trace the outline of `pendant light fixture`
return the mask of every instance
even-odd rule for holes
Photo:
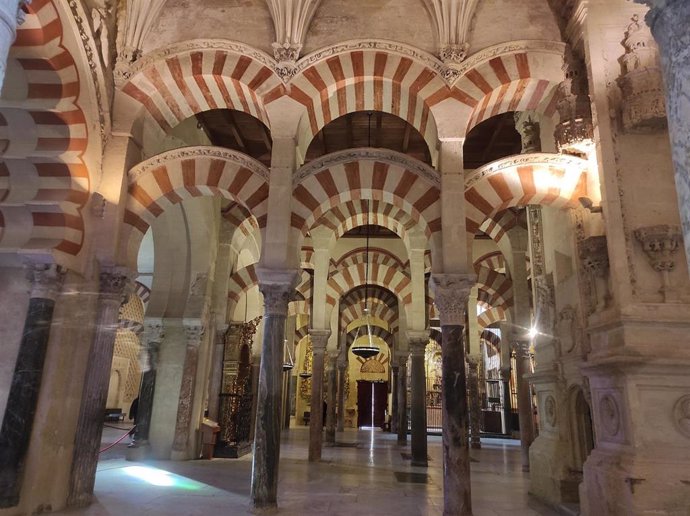
[[[290,352],[290,351],[287,338],[284,341],[284,348],[287,352],[287,360],[284,361],[283,366],[283,371],[286,372],[292,370],[294,367],[294,361]]]
[[[370,236],[369,213],[369,204],[367,201],[367,213],[365,229],[366,233],[365,262],[364,306],[363,311],[365,325],[361,325],[357,329],[352,350],[354,355],[367,359],[377,355],[380,351],[379,347],[374,343],[371,325],[371,315],[369,305],[368,287],[369,273],[369,242]],[[366,327],[367,342],[362,345],[356,344],[360,334],[360,330],[364,326]]]

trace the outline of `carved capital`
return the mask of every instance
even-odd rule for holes
[[[411,357],[424,357],[427,345],[429,341],[429,335],[428,331],[414,331],[410,330],[408,333],[408,338],[410,353]]]
[[[129,296],[133,292],[134,286],[134,273],[129,269],[122,267],[111,267],[100,270],[99,281],[100,294],[102,297],[111,298],[120,302],[124,303]]]
[[[454,274],[432,274],[430,284],[432,290],[434,294],[434,302],[439,310],[441,323],[443,325],[453,325],[464,326],[465,322],[464,312],[466,308],[470,292],[476,283],[476,275]]]
[[[331,331],[326,329],[309,329],[309,334],[311,338],[313,353],[316,355],[324,355],[326,350]]]
[[[156,343],[161,343],[165,336],[165,331],[162,319],[151,319],[147,318],[144,323],[144,334],[147,344]]]
[[[599,236],[593,236],[583,239],[580,250],[580,258],[583,262],[583,268],[598,277],[605,277],[608,273],[609,263],[607,245],[607,240],[604,234]]]
[[[31,288],[30,297],[50,300],[55,301],[62,288],[66,272],[66,269],[56,264],[41,264],[29,263],[27,266],[27,276],[31,284]]]
[[[522,142],[522,148],[521,153],[540,153],[542,149],[540,131],[540,124],[538,120],[533,118],[533,116],[524,112],[515,112],[514,118],[516,131],[520,134]]]
[[[679,226],[671,225],[658,225],[640,228],[634,231],[634,235],[641,245],[649,260],[650,264],[655,271],[660,272],[666,271],[669,272],[673,270],[675,266],[675,259],[674,255],[683,241],[682,233]]]
[[[518,336],[514,336],[513,339],[512,345],[516,353],[517,358],[528,358],[530,353],[530,341],[526,339],[522,338]]]
[[[184,321],[184,328],[187,340],[187,345],[198,348],[200,344],[205,333],[205,327],[200,320],[192,320],[188,321]]]
[[[287,316],[288,304],[291,300],[299,278],[299,271],[295,270],[278,270],[262,268],[257,268],[256,271],[259,282],[259,289],[264,298],[264,309],[265,315],[272,315]]]

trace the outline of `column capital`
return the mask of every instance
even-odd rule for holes
[[[411,356],[424,356],[425,350],[427,345],[429,341],[429,336],[428,331],[408,331],[408,339],[410,351]]]
[[[530,341],[527,339],[514,337],[512,340],[512,344],[516,352],[517,358],[530,356],[529,355]]]
[[[185,332],[187,339],[187,346],[199,347],[204,334],[205,334],[205,326],[201,320],[197,319],[191,319],[189,320],[184,320],[183,323]]]
[[[165,332],[162,318],[147,318],[144,322],[144,334],[148,345],[149,344],[154,342],[158,343],[162,342],[165,335]]]
[[[67,270],[61,266],[54,264],[47,264],[27,263],[27,276],[31,284],[30,298],[40,298],[55,301],[61,290]]]
[[[135,275],[133,271],[125,267],[116,266],[114,267],[103,267],[99,275],[99,282],[100,296],[115,299],[120,302],[124,303],[133,291]]]
[[[299,276],[299,271],[295,269],[282,269],[282,270],[257,267],[256,272],[259,283],[259,289],[264,298],[264,309],[265,315],[280,315],[284,316],[287,314],[288,304],[292,299],[293,292],[296,286]]]
[[[405,350],[397,349],[399,350],[394,350],[394,354],[397,360],[399,366],[403,366],[406,365],[408,359],[410,354],[410,350]]]
[[[475,369],[478,368],[479,364],[480,364],[481,356],[472,354],[473,355],[468,354],[466,357],[467,362],[470,367]]]
[[[433,273],[431,276],[430,286],[434,294],[434,302],[439,310],[441,323],[443,325],[453,325],[464,326],[465,322],[464,312],[468,301],[470,292],[476,283],[476,275],[464,274],[437,274]]]
[[[327,329],[309,329],[309,335],[311,336],[313,353],[316,354],[324,355],[326,350],[331,331]]]

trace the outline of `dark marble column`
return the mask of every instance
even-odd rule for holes
[[[251,419],[250,440],[255,440],[255,434],[257,419],[257,409],[259,401],[259,397],[260,365],[260,357],[256,356],[252,358],[251,369],[252,373],[251,380],[252,402]],[[282,364],[281,369],[282,371]]]
[[[399,385],[399,366],[396,358],[391,365],[392,374],[391,381],[391,389],[392,391],[391,396],[392,400],[391,415],[391,425],[390,429],[391,433],[397,434],[398,430],[399,414],[398,415],[399,405],[398,393]]]
[[[21,341],[6,406],[4,417],[0,431],[0,508],[16,506],[19,502],[25,460],[29,445],[38,399],[52,320],[55,301],[61,290],[65,272],[61,267],[54,265],[30,265],[28,274],[31,285],[31,293]]]
[[[171,457],[174,460],[183,460],[195,458],[196,451],[190,445],[190,436],[192,421],[198,364],[199,350],[205,330],[201,320],[190,323],[185,321],[184,326],[187,340],[185,356],[182,374],[182,379],[179,393],[177,417]]]
[[[398,434],[397,441],[399,445],[406,445],[408,432],[408,420],[407,411],[408,409],[407,394],[408,387],[407,382],[408,381],[407,366],[408,352],[403,352],[399,356],[399,373],[397,394],[398,402]]]
[[[339,354],[338,350],[333,353],[329,352],[327,358],[326,372],[327,376],[327,394],[326,398],[327,404],[326,430],[325,435],[325,442],[331,446],[335,444],[336,422],[336,404],[337,382],[337,371],[336,364]]]
[[[316,329],[310,329],[309,332],[312,342],[313,355],[311,385],[311,407],[309,441],[309,452],[308,457],[310,462],[319,461],[321,458],[323,435],[323,388],[324,366],[326,348],[330,334],[330,330]]]
[[[529,346],[530,342],[526,340],[515,341],[516,357],[517,388],[519,421],[520,427],[522,465],[522,471],[529,472],[529,449],[534,439],[534,434],[532,404],[532,400],[530,386],[526,376],[530,374],[531,370],[529,354]]]
[[[513,430],[512,419],[512,405],[510,385],[510,378],[511,374],[510,361],[507,367],[501,367],[501,377],[503,389],[503,413],[505,429],[505,433],[508,435],[512,435]],[[507,336],[505,342],[507,346],[508,344]]]
[[[259,288],[264,298],[264,326],[257,395],[255,399],[256,417],[254,428],[254,451],[252,467],[251,498],[254,508],[275,508],[277,504],[277,492],[280,449],[281,422],[280,417],[284,336],[288,304],[293,294],[298,276],[298,271],[290,270],[273,270],[260,268],[256,271],[259,278]]]
[[[338,377],[338,389],[337,412],[337,432],[344,432],[345,410],[345,395],[346,383],[347,359],[337,361]]]
[[[470,425],[471,435],[470,439],[471,447],[475,449],[481,449],[480,435],[481,431],[481,405],[479,385],[480,380],[479,375],[479,362],[482,356],[467,355],[467,364],[468,368],[467,373],[468,391],[470,414]]]
[[[412,466],[428,467],[427,444],[426,392],[425,357],[425,352],[428,341],[428,332],[414,332],[408,331],[411,360],[411,441]]]
[[[146,358],[146,362],[143,373],[140,387],[136,426],[133,443],[128,448],[127,460],[141,460],[147,458],[150,450],[149,437],[154,396],[159,353],[164,336],[162,320],[145,320],[144,341],[143,345]]]
[[[471,497],[469,440],[469,419],[467,399],[464,334],[464,312],[471,288],[475,285],[475,277],[457,274],[432,274],[431,285],[434,292],[435,303],[439,310],[442,329],[442,376],[443,413],[444,487],[444,516],[472,516]]]
[[[132,285],[131,272],[122,267],[102,271],[100,275],[100,293],[98,299],[98,310],[96,332],[90,348],[79,416],[75,437],[75,445],[70,476],[69,492],[67,503],[68,507],[82,507],[90,504],[92,500],[94,484],[103,427],[103,419],[106,405],[115,340],[118,324],[120,307]]]

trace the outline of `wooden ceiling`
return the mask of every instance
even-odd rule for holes
[[[211,141],[213,145],[219,146],[245,153],[270,167],[272,143],[270,131],[263,123],[253,116],[240,111],[224,109],[216,109],[197,114],[197,120]]]
[[[498,159],[516,154],[520,154],[522,147],[520,134],[515,130],[514,112],[508,112],[488,119],[474,127],[467,136],[464,146],[464,169],[469,170],[474,169]]]

